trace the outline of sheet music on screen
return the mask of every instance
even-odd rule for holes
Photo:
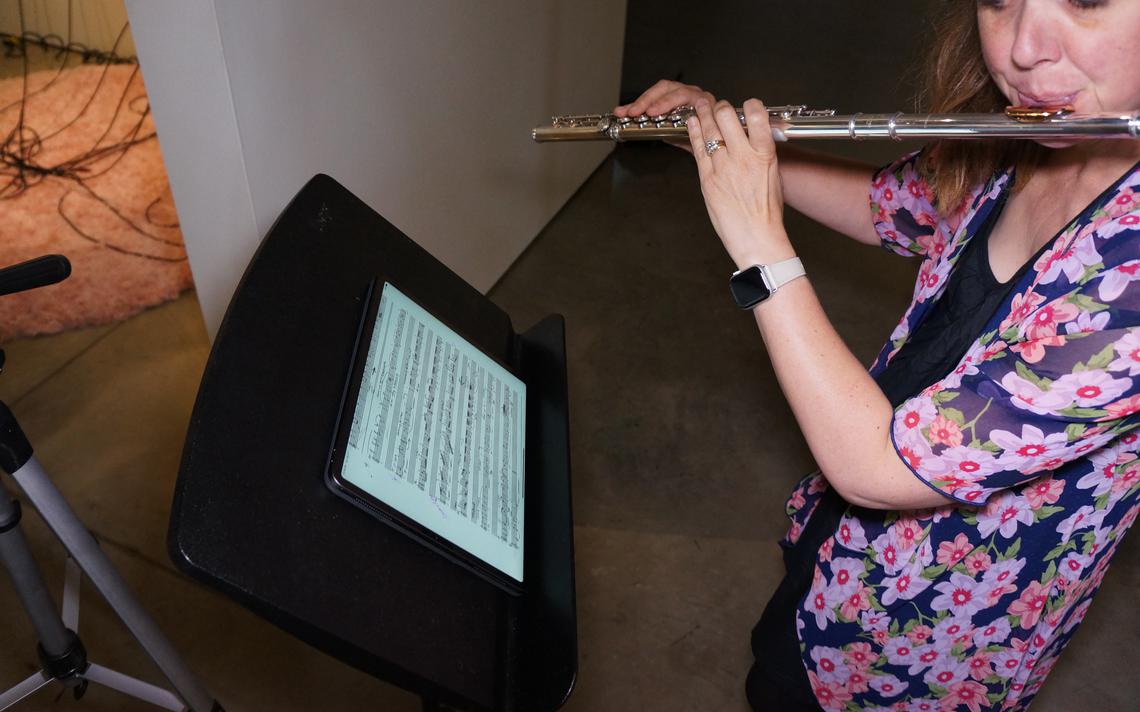
[[[525,384],[391,285],[385,282],[352,423],[341,476],[408,517],[521,582],[523,575]]]

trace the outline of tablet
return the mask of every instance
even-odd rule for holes
[[[522,593],[524,539],[526,386],[506,365],[479,349],[388,282],[374,283],[369,289],[325,479],[332,490],[392,526],[512,594]]]

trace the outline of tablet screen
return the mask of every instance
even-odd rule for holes
[[[385,282],[372,332],[341,470],[341,478],[425,528],[520,582],[523,578],[524,476],[526,384],[392,286]]]

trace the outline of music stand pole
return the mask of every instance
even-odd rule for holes
[[[19,525],[21,513],[19,505],[0,485],[0,561],[9,573],[40,640],[40,656],[45,668],[0,696],[0,710],[5,709],[55,679],[81,693],[90,680],[171,710],[189,709],[195,712],[218,712],[222,709],[184,664],[162,632],[130,592],[124,580],[61,495],[35,457],[32,448],[7,405],[0,403],[0,468],[9,473],[77,565],[89,579],[163,673],[177,694],[88,662],[85,649],[74,631],[68,628],[54,607]]]

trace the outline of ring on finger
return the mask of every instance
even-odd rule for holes
[[[705,152],[709,157],[726,145],[724,141],[720,139],[712,139],[705,142]]]

